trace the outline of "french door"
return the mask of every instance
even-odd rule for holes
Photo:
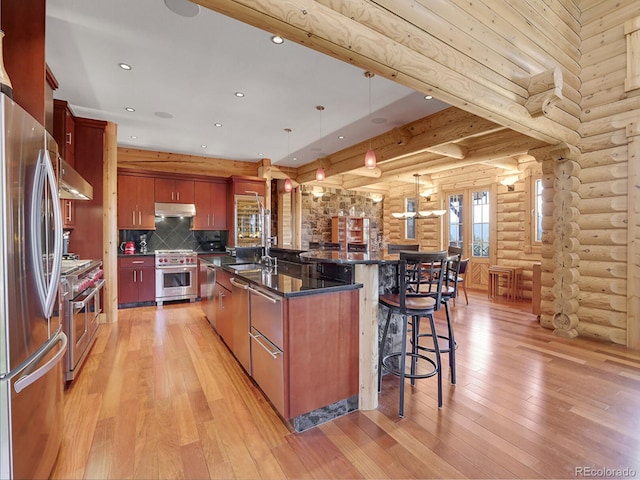
[[[488,270],[493,256],[495,259],[495,216],[494,211],[493,192],[490,187],[450,191],[445,194],[447,202],[447,214],[446,218],[448,237],[446,244],[461,247],[463,251],[462,258],[470,258],[467,274],[467,287],[478,289],[488,289]]]

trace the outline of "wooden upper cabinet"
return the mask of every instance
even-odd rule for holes
[[[118,175],[118,193],[117,197],[118,211],[118,229],[125,229],[148,230],[155,230],[155,213],[154,198],[152,193],[154,189],[154,179],[150,177],[141,177],[130,175]]]
[[[53,126],[53,136],[58,146],[60,156],[70,165],[73,167],[75,166],[75,121],[74,116],[67,102],[55,99],[54,101]]]
[[[257,192],[259,196],[265,197],[266,191],[266,179],[258,177],[234,176],[230,176],[231,192],[232,195],[252,195],[252,192]]]
[[[180,180],[160,178],[155,178],[155,202],[172,203],[185,203],[190,204],[194,203],[194,181],[190,180]]]
[[[193,221],[193,230],[223,230],[227,229],[227,199],[226,186],[224,183],[214,182],[194,181],[194,195],[196,210],[196,215]]]

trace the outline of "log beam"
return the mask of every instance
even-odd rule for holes
[[[521,88],[514,83],[500,82],[506,86],[497,87],[496,82],[486,81],[496,76],[490,65],[483,65],[429,34],[428,29],[418,27],[400,3],[382,4],[370,1],[338,0],[323,3],[299,0],[284,2],[280,0],[194,0],[198,4],[337,58],[426,94],[430,94],[443,101],[548,143],[564,142],[574,144],[579,141],[579,134],[570,128],[544,117],[532,118],[523,104],[523,98],[517,94]],[[402,34],[406,29],[411,31],[411,35]]]

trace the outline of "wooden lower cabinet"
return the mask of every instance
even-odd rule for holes
[[[145,303],[155,301],[155,256],[131,256],[131,257],[118,257],[118,305]]]
[[[261,337],[252,339],[252,370],[254,379],[279,413],[286,419],[290,419],[358,394],[358,316],[359,300],[358,289],[339,292],[321,293],[282,299],[282,322],[278,323],[275,315],[269,315],[268,325],[260,316],[267,313],[262,309],[254,309],[253,299],[251,305],[251,317],[252,333]],[[252,300],[255,294],[250,292]]]

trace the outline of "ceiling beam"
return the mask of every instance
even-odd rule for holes
[[[433,95],[440,100],[551,144],[563,143],[574,145],[580,141],[579,134],[568,124],[575,119],[575,115],[567,115],[567,122],[561,122],[544,116],[532,117],[524,106],[528,94],[524,88],[512,80],[509,71],[497,74],[500,58],[486,64],[439,38],[430,34],[426,20],[437,13],[428,11],[426,2],[399,2],[388,0],[325,0],[312,2],[300,0],[260,0],[193,0],[198,4],[299,43],[392,80],[420,92]],[[519,54],[532,64],[536,64],[523,49]],[[418,6],[422,15],[420,22],[415,17]],[[573,65],[560,65],[568,69]]]
[[[365,141],[299,167],[296,180],[302,184],[315,180],[315,170],[322,164],[327,177],[348,173],[363,166],[364,153],[370,143],[376,152],[379,167],[384,171],[384,164],[397,159],[440,148],[458,141],[467,140],[505,129],[501,126],[458,109],[446,109],[445,111],[434,114],[406,125],[400,130],[396,128]],[[462,152],[462,147],[456,151],[458,155]],[[411,132],[412,136],[407,136],[405,132]],[[402,137],[399,132],[405,133]]]

